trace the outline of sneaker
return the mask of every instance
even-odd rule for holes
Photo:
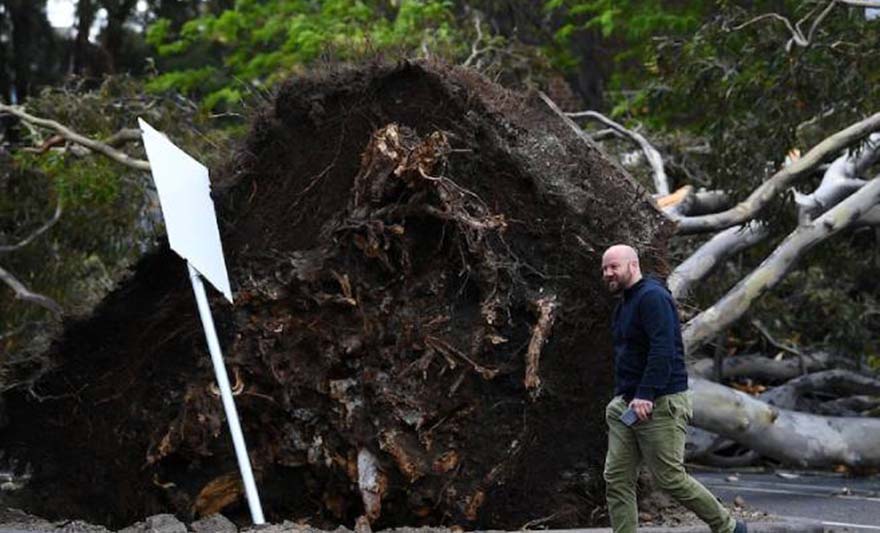
[[[735,528],[733,532],[734,533],[747,533],[747,527],[745,522],[744,521],[736,520]]]

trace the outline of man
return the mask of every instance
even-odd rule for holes
[[[688,475],[683,466],[686,429],[692,413],[679,319],[672,296],[660,281],[642,276],[637,253],[631,246],[615,245],[604,252],[602,262],[603,279],[610,293],[623,296],[612,317],[615,372],[615,396],[606,408],[609,439],[604,473],[607,500],[612,528],[615,533],[635,533],[637,529],[636,485],[639,465],[644,463],[651,472],[658,486],[708,524],[713,533],[746,533],[746,523],[735,520],[705,487]],[[635,414],[629,425],[621,418],[629,407]]]

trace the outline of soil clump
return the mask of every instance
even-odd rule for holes
[[[379,528],[407,525],[460,525],[468,529],[516,529],[528,523],[559,527],[591,525],[591,512],[603,502],[600,467],[605,451],[604,406],[611,392],[609,316],[613,303],[599,280],[600,253],[612,243],[627,242],[641,248],[646,269],[660,271],[670,229],[643,189],[533,96],[512,93],[470,71],[437,63],[407,61],[335,68],[290,80],[256,118],[246,142],[215,179],[215,194],[236,304],[212,295],[212,308],[268,520],[300,520],[321,528],[352,527],[358,519]],[[6,395],[11,424],[2,432],[2,448],[20,465],[30,464],[30,481],[3,501],[47,518],[80,518],[115,529],[164,511],[186,521],[220,512],[244,524],[249,521],[205,343],[183,262],[166,248],[145,257],[90,318],[69,325],[50,353],[54,369],[31,390]]]

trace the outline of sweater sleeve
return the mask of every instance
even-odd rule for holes
[[[649,342],[646,366],[640,382],[635,394],[635,398],[653,401],[658,390],[664,389],[667,385],[671,375],[672,363],[675,351],[675,310],[671,301],[658,291],[649,291],[640,299],[638,312]]]

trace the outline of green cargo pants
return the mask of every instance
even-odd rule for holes
[[[728,512],[704,486],[687,474],[683,465],[687,425],[693,414],[690,393],[681,393],[661,396],[655,400],[652,416],[649,420],[627,427],[618,417],[627,409],[627,403],[618,395],[606,406],[606,419],[609,430],[609,440],[604,472],[606,484],[606,495],[612,528],[615,533],[636,533],[638,518],[636,498],[636,485],[639,466],[643,464],[649,469],[659,487],[709,525],[713,533],[733,533],[735,521]]]

